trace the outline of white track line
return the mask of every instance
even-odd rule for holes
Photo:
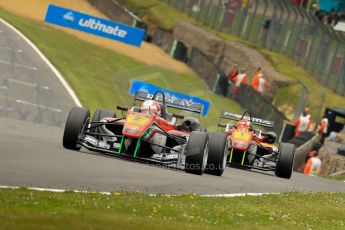
[[[77,106],[82,106],[81,102],[80,102],[75,93],[61,74],[52,64],[36,46],[23,34],[13,26],[1,18],[0,17],[0,21],[5,24],[5,25],[11,29],[16,33],[25,41],[29,44],[32,48],[48,66],[52,71],[55,75],[60,81],[67,91],[72,98],[74,102]]]
[[[31,102],[18,99],[10,97],[8,97],[0,95],[0,98],[5,98],[3,99],[8,100],[15,101],[17,103],[31,106],[40,108],[41,109],[49,110],[50,111],[60,113],[62,112],[62,110],[57,108],[44,106],[45,105],[36,104]]]
[[[7,81],[14,83],[19,84],[30,87],[38,87],[46,90],[50,90],[51,89],[47,86],[41,86],[35,83],[26,82],[14,79],[8,78]]]
[[[7,90],[8,88],[8,87],[4,85],[0,85],[0,89]]]
[[[15,66],[23,68],[32,70],[36,71],[38,69],[37,67],[25,65],[17,63],[11,62],[4,60],[0,59],[0,63],[2,64],[11,65],[15,65]]]
[[[32,103],[30,102],[17,99],[18,100],[14,100],[18,103],[31,106],[40,108],[41,109],[45,109],[50,111],[55,112],[61,113],[63,111],[60,109],[55,108],[51,107],[47,107],[39,104]]]
[[[217,194],[201,195],[198,196],[202,197],[216,197],[229,198],[234,197],[253,196],[273,195],[279,195],[279,193],[235,193],[231,194]],[[93,191],[72,190],[64,189],[43,188],[38,187],[24,187],[30,190],[41,191],[48,192],[52,192],[61,193],[70,191],[78,193],[93,193]],[[8,186],[0,185],[0,189],[18,189],[21,187],[17,186]],[[100,192],[96,191],[96,193],[99,193],[105,195],[110,195],[113,193],[109,192]],[[165,196],[177,196],[179,195],[174,195],[168,194]],[[157,194],[148,194],[151,196],[157,196]]]
[[[0,110],[4,110],[11,111],[14,109],[11,108],[0,106]]]
[[[22,53],[24,51],[20,49],[15,49],[8,47],[0,46],[0,50],[1,49],[9,51],[14,51],[20,53]]]

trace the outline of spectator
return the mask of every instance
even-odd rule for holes
[[[304,168],[304,174],[312,176],[316,176],[320,174],[321,168],[321,161],[318,156],[319,154],[319,150],[322,145],[321,143],[315,143],[313,147],[312,151],[309,152],[307,157],[307,161]]]
[[[267,87],[268,87],[268,83],[267,81],[262,74],[259,75],[258,84],[258,94],[259,92],[262,96],[264,94]]]
[[[254,90],[258,92],[259,76],[260,75],[262,75],[261,68],[260,66],[256,71],[251,81],[251,85]]]
[[[247,83],[248,78],[245,72],[244,73],[244,69],[241,69],[235,80],[235,84],[232,90],[231,97],[234,98],[236,94],[237,94],[239,90],[241,85]]]
[[[295,127],[296,127],[295,136],[296,137],[300,136],[301,132],[303,132],[308,131],[311,125],[311,115],[309,113],[309,108],[306,107],[301,115],[296,119],[294,123]]]
[[[239,69],[237,64],[235,64],[234,68],[232,70],[229,74],[228,79],[228,83],[230,84],[235,83],[237,75],[239,74]]]
[[[320,137],[320,143],[324,144],[324,141],[326,137],[328,129],[328,118],[324,115],[321,120],[319,126],[318,124],[317,132]]]

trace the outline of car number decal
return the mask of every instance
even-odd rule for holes
[[[235,132],[234,133],[234,137],[235,139],[244,140],[248,140],[250,138],[250,134],[249,133],[237,132],[239,131]]]

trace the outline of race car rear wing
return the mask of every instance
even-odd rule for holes
[[[165,100],[166,106],[174,108],[192,112],[200,114],[202,114],[203,110],[203,105],[198,103],[187,101],[179,99],[172,98],[166,97]],[[153,95],[143,91],[138,91],[135,95],[135,99],[138,100],[143,101],[151,99],[153,99]],[[164,101],[162,96],[157,96],[155,100],[156,100],[160,102]]]
[[[231,112],[227,112],[223,111],[221,115],[221,118],[225,118],[226,119],[238,121],[242,119],[245,119],[250,120],[250,118],[249,116],[245,116],[238,114],[233,113]],[[274,128],[274,126],[275,122],[273,121],[265,120],[260,118],[252,117],[251,120],[252,124],[258,125],[264,127],[270,128]]]
[[[135,100],[143,101],[153,99],[154,93],[160,90],[164,92],[165,98],[165,105],[168,107],[174,108],[199,114],[201,116],[206,116],[208,112],[209,106],[209,102],[203,99],[196,97],[176,92],[162,88],[157,86],[142,82],[138,81],[133,81],[130,91],[131,94],[134,94]],[[161,94],[157,94],[155,100],[163,102],[163,97]]]

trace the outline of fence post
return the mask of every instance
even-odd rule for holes
[[[200,2],[199,6],[200,4],[199,8],[199,12],[197,16],[197,21],[201,21],[200,18],[200,17],[202,10],[202,6],[204,2],[204,0],[200,0]]]
[[[332,59],[330,61],[330,67],[328,73],[328,77],[327,77],[325,85],[328,87],[329,80],[331,77],[332,69],[332,65],[335,58],[337,54],[337,50],[339,49],[339,42],[336,42],[336,46],[333,56],[332,54]]]
[[[305,18],[304,19],[303,14],[299,16],[303,17],[302,18],[301,23],[298,28],[297,33],[296,41],[294,43],[292,47],[292,51],[290,57],[291,58],[297,62],[296,58],[295,60],[295,55],[294,55],[296,51],[296,46],[300,38],[301,29],[303,26]],[[296,10],[300,12],[301,9],[300,8],[296,8],[298,9]]]
[[[211,6],[213,2],[214,1],[210,0],[207,8],[207,13],[205,15],[203,23],[207,25],[208,23],[207,24],[209,17],[209,15],[211,10]]]
[[[266,0],[264,0],[265,4],[265,7],[261,22],[259,26],[259,27],[256,40],[256,41],[254,42],[259,43],[260,37],[260,35],[262,35],[261,31],[263,27],[263,26],[266,16],[268,8],[268,1]]]
[[[217,73],[216,80],[212,88],[212,91],[215,92],[216,90],[216,88],[218,84],[220,77],[220,73]]]
[[[284,51],[286,47],[284,47],[285,43],[287,44],[286,39],[289,39],[291,32],[289,34],[288,29],[289,28],[288,26],[290,22],[290,17],[291,13],[290,8],[286,5],[285,1],[283,1],[281,2],[287,12],[287,17],[283,27],[282,34],[280,41],[281,46],[278,50],[279,53],[284,53]],[[286,34],[285,36],[283,35]]]
[[[248,40],[250,40],[250,33],[252,29],[256,16],[259,3],[258,1],[260,0],[255,0],[255,8],[254,12],[252,16],[253,19],[252,19],[250,24],[249,27],[247,34],[245,38]]]

